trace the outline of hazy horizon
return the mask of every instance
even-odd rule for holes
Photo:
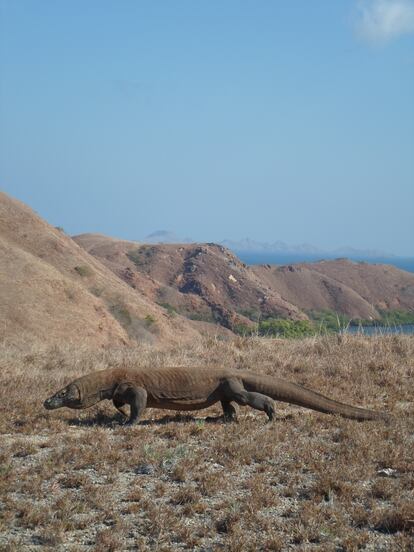
[[[293,251],[298,248],[304,247],[314,248],[320,252],[325,253],[334,253],[341,250],[350,249],[355,249],[355,251],[362,253],[373,253],[384,256],[394,256],[392,252],[381,250],[353,248],[345,243],[331,249],[324,249],[315,244],[307,242],[296,243],[286,242],[282,240],[252,240],[249,236],[245,236],[237,238],[225,236],[220,239],[215,241],[219,243],[226,242],[230,242],[238,245],[242,245],[248,241],[252,242],[252,245],[256,244],[259,246],[271,246],[275,245],[286,246],[288,251]],[[195,240],[189,234],[185,236],[178,235],[173,231],[165,229],[158,229],[144,236],[137,237],[135,241],[142,241],[149,240],[150,243],[157,243],[158,238],[161,243],[197,242],[204,243],[212,242],[209,239]],[[251,249],[259,253],[260,250]],[[121,239],[123,238],[117,235],[117,238]]]
[[[282,241],[292,246],[307,243],[327,251],[349,246],[361,250],[377,250],[404,257],[414,256],[414,0],[339,0],[334,3],[298,0],[287,3],[240,1],[196,3],[90,1],[65,3],[0,0],[0,188],[29,205],[51,224],[63,227],[69,235],[96,232],[135,241],[164,228],[197,241],[241,240],[246,237],[259,242]]]

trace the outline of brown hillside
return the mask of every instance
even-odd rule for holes
[[[303,265],[283,266],[279,267],[266,265],[252,267],[257,276],[268,285],[279,290],[282,296],[305,311],[316,310],[316,311],[329,310],[344,314],[350,317],[367,319],[376,318],[379,314],[374,307],[354,290],[340,282]]]
[[[307,265],[310,269],[327,276],[353,289],[363,298],[378,309],[391,309],[414,310],[414,274],[399,269],[391,265],[369,264],[362,262],[355,262],[345,259],[339,259],[332,261],[323,261]]]
[[[379,316],[379,310],[397,309],[408,310],[414,309],[414,275],[391,266],[385,265],[374,265],[342,259],[277,267],[268,265],[252,267],[257,276],[270,286],[279,290],[282,296],[302,309],[307,310],[320,310],[329,309],[356,318],[366,319]]]
[[[1,261],[0,300],[2,316],[0,331],[1,338],[11,340],[21,339],[32,340],[40,339],[52,343],[61,341],[82,342],[91,345],[119,345],[142,341],[153,343],[190,339],[196,333],[184,318],[179,317],[171,318],[166,311],[150,301],[138,291],[134,291],[96,259],[80,247],[70,238],[44,221],[29,208],[20,202],[0,192],[0,249]]]
[[[238,260],[227,248],[214,244],[180,244],[144,245],[134,242],[127,242],[98,235],[85,234],[72,238],[135,289],[142,289],[154,300],[191,318],[207,321],[216,321],[225,327],[232,329],[239,324],[250,324],[249,317],[264,315],[301,319],[306,317],[298,308],[281,297],[277,290],[271,289],[258,278],[253,271]]]

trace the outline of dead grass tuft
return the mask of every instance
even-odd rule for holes
[[[380,508],[373,512],[373,526],[376,531],[387,534],[393,534],[399,532],[408,532],[413,533],[414,527],[414,501],[404,501],[392,507]]]
[[[94,551],[99,552],[117,552],[122,549],[122,539],[120,534],[114,533],[112,529],[107,528],[100,531],[96,534],[95,541]]]

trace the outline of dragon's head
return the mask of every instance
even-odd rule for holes
[[[46,409],[51,410],[63,407],[76,408],[82,408],[81,393],[79,387],[75,383],[71,383],[44,401],[44,406]]]
[[[103,391],[99,381],[95,374],[89,374],[74,381],[44,401],[44,407],[49,410],[65,407],[76,409],[83,409],[94,405],[105,398],[112,398],[111,389],[107,392]]]

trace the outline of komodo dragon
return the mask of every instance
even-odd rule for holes
[[[89,407],[105,399],[112,400],[114,405],[124,416],[128,417],[125,405],[130,404],[130,416],[127,423],[132,424],[137,421],[146,407],[179,410],[196,410],[206,408],[220,401],[223,409],[223,417],[225,421],[236,420],[236,411],[232,402],[266,412],[269,420],[273,420],[275,409],[273,399],[301,406],[326,413],[338,414],[344,417],[359,420],[389,419],[387,414],[364,409],[341,403],[298,385],[273,376],[258,375],[250,372],[226,369],[174,367],[170,368],[108,369],[92,373],[75,380],[45,401],[43,406],[47,409],[54,409],[66,406],[75,410]]]

